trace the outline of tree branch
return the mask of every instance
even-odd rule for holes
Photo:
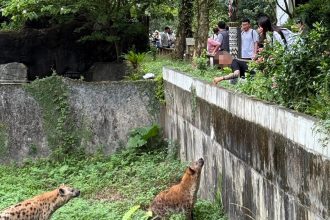
[[[293,17],[292,13],[291,13],[287,3],[287,0],[284,0],[285,6],[286,9],[283,8],[278,2],[278,0],[276,0],[276,4],[281,10],[287,14],[288,14],[288,15],[291,19]]]

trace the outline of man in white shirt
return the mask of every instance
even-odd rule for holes
[[[169,37],[168,33],[170,30],[170,28],[169,27],[165,27],[164,30],[163,34],[162,32],[160,38],[160,43],[161,47],[165,48],[169,48],[170,46]]]
[[[242,22],[241,42],[241,57],[242,59],[253,60],[255,57],[257,53],[258,48],[259,36],[257,32],[251,28],[250,20],[248,19],[243,19]]]

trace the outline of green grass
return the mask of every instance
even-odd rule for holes
[[[206,71],[202,71],[193,66],[191,61],[184,61],[174,60],[166,56],[158,56],[156,60],[152,60],[151,56],[147,56],[141,65],[142,71],[146,73],[149,72],[153,73],[157,75],[161,75],[163,66],[165,66],[176,69],[189,75],[197,77],[200,79],[210,82],[212,82],[213,78],[217,76],[225,75],[224,71],[220,71],[219,69],[215,68],[208,67]]]
[[[19,167],[14,165],[0,165],[0,210],[6,207],[31,197],[45,191],[51,190],[63,183],[68,184],[81,190],[81,196],[72,200],[63,207],[56,211],[52,218],[53,220],[66,219],[92,220],[96,219],[100,220],[105,219],[109,220],[121,219],[128,210],[135,205],[141,205],[140,213],[147,208],[156,194],[170,185],[177,182],[180,178],[186,165],[174,159],[169,159],[164,151],[154,150],[148,153],[129,151],[123,151],[109,157],[100,156],[76,158],[70,158],[62,162],[53,162],[45,160],[41,160],[36,162],[28,162]],[[212,210],[212,213],[205,213],[197,219],[220,219],[221,209],[217,204],[204,201],[199,201],[197,205],[201,209],[196,213],[200,213],[203,210]],[[214,217],[214,213],[219,213],[218,217]],[[137,217],[132,219],[141,219]]]

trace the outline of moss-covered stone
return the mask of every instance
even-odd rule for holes
[[[76,153],[79,148],[79,140],[80,138],[76,129],[77,128],[71,116],[70,107],[68,96],[69,89],[63,82],[61,77],[54,75],[53,76],[38,80],[24,86],[24,89],[30,93],[37,101],[40,105],[42,109],[43,118],[47,136],[48,144],[52,151],[52,155],[57,158],[62,158],[66,155]]]
[[[7,131],[6,126],[5,124],[0,123],[0,155],[3,156],[7,154],[8,152],[8,135]]]

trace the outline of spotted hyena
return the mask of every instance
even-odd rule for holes
[[[196,201],[196,197],[199,186],[200,180],[200,176],[202,168],[204,164],[204,161],[201,157],[198,161],[194,162],[191,166],[187,167],[182,178],[180,183],[171,187],[168,189],[159,193],[154,199],[151,205],[151,209],[153,214],[161,218],[166,218],[169,214],[174,213],[184,213],[189,220],[193,219],[192,213],[193,207]]]
[[[80,195],[80,191],[69,187],[64,185],[62,185],[55,190],[48,192],[46,192],[35,197],[22,202],[12,206],[0,212],[0,220],[46,220],[50,219],[51,215],[59,208],[65,204],[71,199]]]

